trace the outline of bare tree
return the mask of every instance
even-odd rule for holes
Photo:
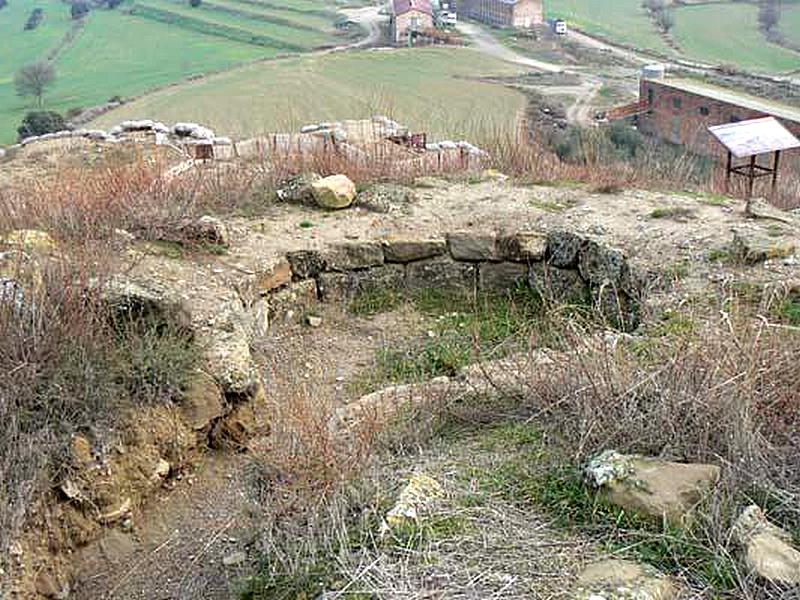
[[[56,76],[55,69],[49,62],[42,61],[21,67],[15,74],[14,79],[14,86],[18,95],[23,97],[28,96],[34,96],[37,100],[37,106],[42,106],[45,89],[51,85],[54,81]]]
[[[779,24],[781,14],[779,4],[774,0],[765,0],[760,3],[758,19],[761,26],[765,31],[769,32]]]

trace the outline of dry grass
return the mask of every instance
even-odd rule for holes
[[[39,495],[57,485],[73,467],[69,447],[72,434],[81,433],[92,439],[104,438],[120,424],[136,406],[177,400],[196,357],[189,335],[169,323],[157,322],[110,312],[100,297],[97,277],[100,266],[95,258],[77,257],[76,262],[41,261],[36,268],[35,283],[23,286],[13,283],[13,279],[0,279],[0,371],[3,375],[0,391],[0,417],[4,425],[0,439],[0,547],[3,556]],[[27,281],[22,275],[16,281]]]

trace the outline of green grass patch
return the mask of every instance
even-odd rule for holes
[[[784,2],[781,8],[781,16],[779,24],[779,29],[781,33],[788,41],[796,46],[800,47],[800,3],[789,4]]]
[[[700,533],[688,528],[682,529],[631,514],[609,504],[599,495],[594,493],[584,481],[582,472],[559,447],[556,441],[543,435],[539,425],[509,421],[475,433],[478,446],[505,458],[501,463],[490,468],[476,467],[469,470],[468,476],[478,483],[479,490],[520,506],[534,506],[546,511],[559,527],[589,533],[609,552],[648,563],[663,571],[688,573],[698,582],[721,592],[736,589],[736,566],[729,557],[710,546]]]
[[[375,366],[357,386],[373,389],[389,383],[421,382],[443,375],[453,376],[479,356],[489,354],[494,358],[525,349],[531,329],[540,326],[545,311],[540,296],[528,288],[522,288],[502,295],[483,295],[473,299],[461,292],[437,292],[432,290],[418,291],[405,296],[392,292],[377,292],[357,300],[356,308],[363,315],[398,306],[402,302],[408,302],[427,319],[427,331],[420,337],[395,346],[384,348],[378,351]]]
[[[729,2],[694,6],[684,6],[674,10],[675,24],[672,34],[688,58],[718,64],[732,64],[748,70],[773,73],[778,73],[797,69],[800,64],[800,54],[771,43],[767,42],[759,28],[757,4]],[[708,27],[708,23],[713,23],[714,27]]]
[[[690,209],[685,207],[670,206],[668,207],[660,207],[652,211],[649,216],[654,219],[669,219],[682,222],[695,218],[694,212]]]
[[[651,49],[666,53],[671,51],[658,34],[657,30],[639,0],[617,0],[610,2],[603,0],[552,0],[546,7],[548,17],[565,19],[570,25],[583,29],[588,33],[603,36],[612,40],[644,49]]]
[[[93,10],[87,19],[81,34],[60,53],[55,65],[57,76],[56,83],[45,95],[45,108],[64,112],[71,108],[93,106],[106,102],[112,96],[130,97],[190,76],[221,70],[259,58],[267,58],[278,55],[278,49],[260,47],[207,35],[126,14],[120,11]],[[45,8],[45,22],[27,37],[2,31],[7,25],[5,11],[18,4],[12,3],[0,13],[0,36],[3,40],[4,52],[0,60],[0,144],[11,143],[16,140],[16,128],[26,112],[34,108],[34,101],[16,97],[13,87],[13,74],[20,66],[43,56],[60,41],[60,36],[66,32],[70,6],[59,2],[45,0],[41,5]],[[64,26],[55,27],[63,17]]]

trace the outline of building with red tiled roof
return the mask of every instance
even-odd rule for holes
[[[392,31],[392,36],[395,43],[399,45],[408,43],[410,37],[434,28],[433,11],[430,0],[393,0]]]

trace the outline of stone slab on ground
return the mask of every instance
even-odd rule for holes
[[[623,560],[609,559],[589,565],[580,576],[577,588],[571,597],[577,600],[671,600],[678,598],[678,590],[672,579],[648,565]]]
[[[612,451],[607,451],[591,460],[586,470],[587,477],[609,502],[626,510],[659,519],[665,518],[678,526],[691,518],[692,511],[713,489],[720,475],[720,469],[717,465],[680,463],[635,455],[625,455]]]

